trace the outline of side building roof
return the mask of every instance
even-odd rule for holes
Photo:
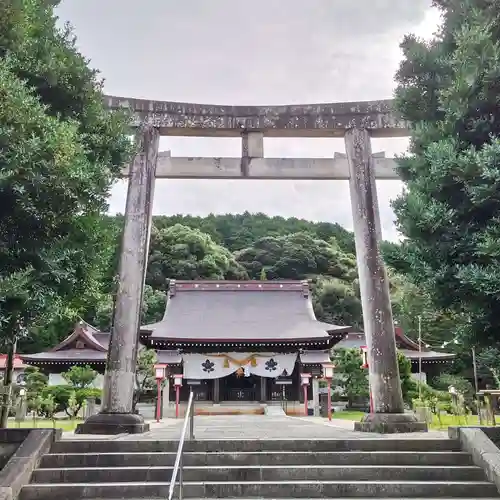
[[[436,362],[442,362],[452,360],[456,355],[452,353],[435,352],[422,343],[421,349],[419,349],[419,344],[405,335],[401,327],[397,326],[395,328],[395,335],[396,345],[399,351],[412,361],[416,361],[421,357],[423,363]],[[334,349],[351,348],[359,348],[366,345],[366,341],[364,333],[348,333],[342,340],[335,345]]]
[[[48,351],[32,354],[21,354],[20,358],[24,361],[30,364],[66,364],[91,363],[102,364],[106,362],[110,334],[103,333],[84,321],[79,321],[75,325],[73,330],[69,336],[52,349]]]
[[[232,345],[259,344],[270,347],[279,345],[310,346],[320,347],[338,342],[351,327],[337,326],[318,321],[314,315],[308,281],[176,281],[172,280],[170,284],[169,297],[163,319],[159,322],[141,327],[141,332],[149,335],[153,346],[176,347],[194,345],[210,345],[215,347],[228,344]]]

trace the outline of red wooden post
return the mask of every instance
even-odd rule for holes
[[[331,379],[328,379],[327,381],[327,385],[328,391],[327,398],[328,418],[330,422],[332,419],[332,408],[331,389]]]
[[[157,423],[160,422],[161,416],[161,385],[162,379],[158,378],[157,379],[157,396],[156,415],[156,419]]]

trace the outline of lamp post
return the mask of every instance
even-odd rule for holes
[[[165,364],[155,364],[154,367],[155,373],[155,377],[157,384],[157,393],[156,416],[156,420],[158,423],[161,419],[161,384],[164,379],[167,365]]]
[[[309,373],[302,373],[300,374],[301,380],[301,384],[303,388],[304,398],[304,412],[305,416],[308,416],[308,387],[310,383],[310,379],[312,375]]]
[[[327,382],[327,406],[328,418],[330,422],[332,419],[332,408],[331,391],[331,387],[333,376],[335,365],[332,363],[323,363],[323,375]]]
[[[176,418],[179,418],[179,408],[180,390],[182,383],[183,375],[181,374],[175,374],[174,377],[174,385],[175,389],[176,401],[175,412]]]
[[[361,349],[362,363],[361,368],[366,369],[368,370],[369,366],[368,357],[368,347],[366,346],[362,346]],[[370,383],[369,378],[369,373],[368,375],[369,395],[370,409],[370,413],[374,413],[373,405],[373,401]]]

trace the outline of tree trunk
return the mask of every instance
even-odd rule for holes
[[[17,345],[17,339],[10,343],[8,351],[4,376],[3,386],[2,403],[0,421],[0,428],[8,428],[8,420],[11,403],[12,387],[14,361]]]

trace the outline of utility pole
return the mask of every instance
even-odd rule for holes
[[[481,414],[479,398],[478,394],[479,390],[478,379],[477,367],[476,354],[476,350],[475,346],[472,346],[471,350],[472,354],[473,370],[474,375],[475,391],[475,396],[477,408],[478,418],[478,419],[481,424]]]
[[[418,333],[419,355],[419,383],[418,387],[419,391],[419,400],[421,400],[422,394],[422,382],[423,384],[422,375],[422,342],[421,321],[421,315],[419,315],[418,318]]]

